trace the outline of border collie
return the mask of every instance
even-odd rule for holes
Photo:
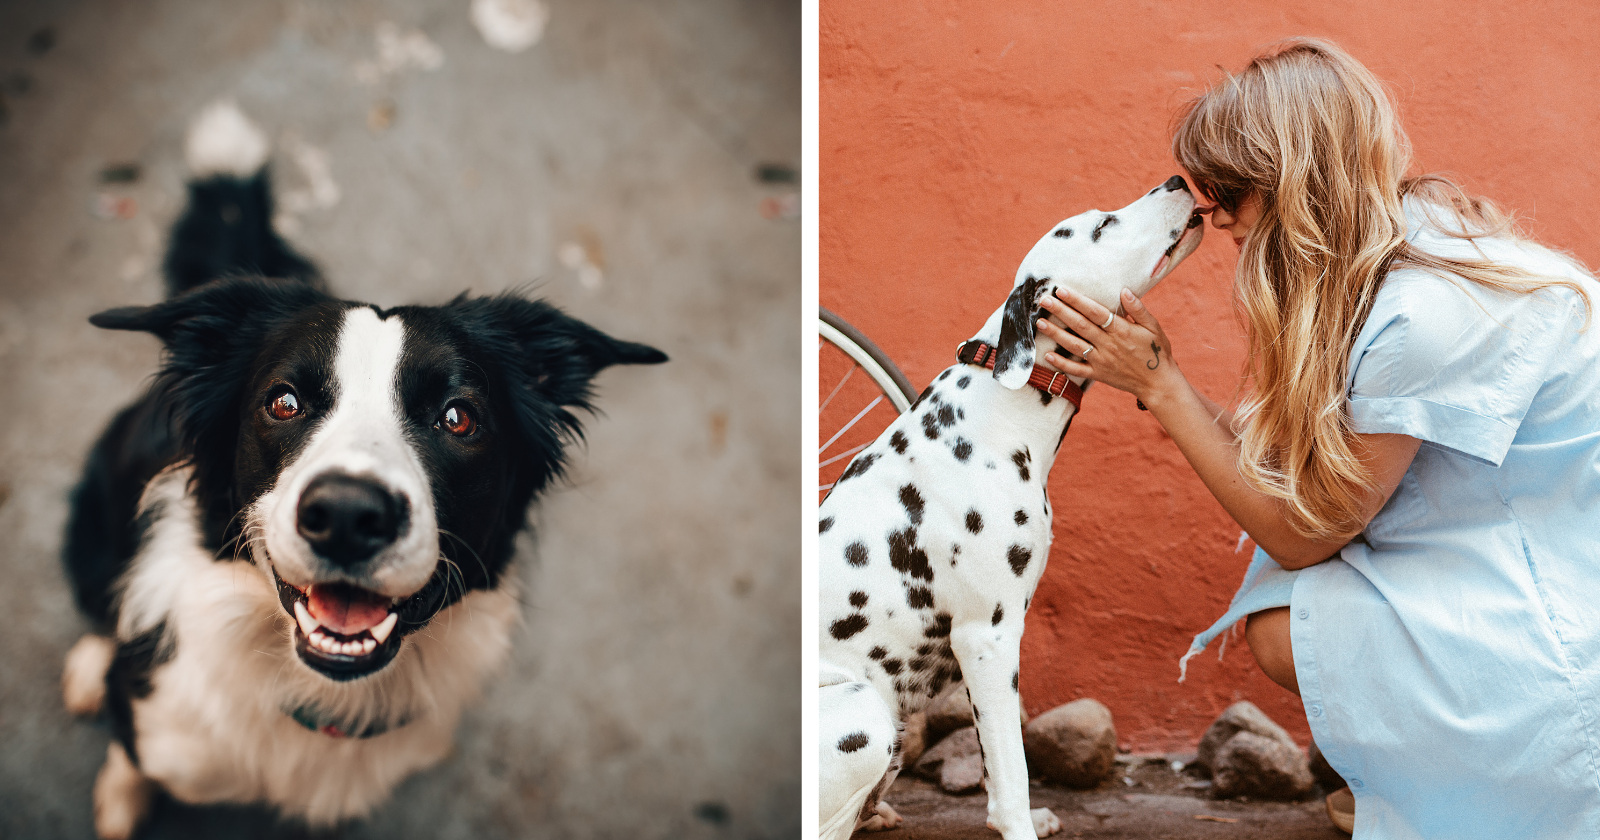
[[[610,337],[545,303],[508,295],[388,309],[330,297],[316,269],[272,232],[266,139],[234,106],[208,108],[191,128],[186,154],[194,176],[164,264],[170,297],[155,306],[112,309],[89,319],[98,327],[155,333],[165,344],[165,363],[146,396],[117,415],[95,447],[73,500],[63,557],[80,606],[99,626],[68,654],[63,690],[70,709],[83,715],[106,711],[115,734],[94,789],[96,831],[103,838],[128,837],[138,829],[158,788],[187,803],[261,802],[317,827],[367,814],[407,775],[438,761],[449,751],[460,711],[504,656],[519,610],[511,554],[529,506],[563,472],[566,446],[582,435],[576,410],[591,410],[591,381],[607,365],[663,363],[661,351]]]

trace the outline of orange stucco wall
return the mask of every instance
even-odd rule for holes
[[[1052,223],[1088,208],[1115,209],[1179,171],[1168,153],[1169,126],[1178,105],[1218,75],[1217,66],[1238,70],[1262,45],[1297,34],[1336,40],[1393,87],[1421,169],[1452,171],[1473,190],[1531,217],[1533,233],[1595,266],[1600,254],[1600,6],[1584,4],[1414,2],[1282,3],[880,2],[824,0],[820,18],[820,302],[860,327],[895,359],[919,388],[951,361],[951,352],[1004,298],[1020,258]],[[1030,714],[1087,695],[1112,708],[1125,749],[1190,749],[1216,713],[1236,699],[1250,699],[1304,740],[1307,732],[1298,700],[1265,680],[1239,639],[1219,664],[1214,648],[1191,663],[1188,682],[1177,684],[1177,660],[1191,638],[1224,610],[1248,559],[1234,550],[1240,534],[1153,420],[1124,393],[1092,389],[1063,446],[1051,479],[1056,541],[1027,623],[1021,690]],[[1149,299],[1189,377],[1214,398],[1229,401],[1238,385],[1243,345],[1228,293],[1237,251],[1216,231]]]

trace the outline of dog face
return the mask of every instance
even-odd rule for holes
[[[1035,358],[1034,321],[1043,315],[1036,302],[1061,287],[1070,288],[1116,312],[1123,287],[1143,296],[1197,248],[1203,236],[1203,218],[1194,212],[1195,201],[1182,177],[1175,176],[1129,205],[1111,213],[1094,209],[1062,221],[1036,243],[1018,267],[1013,290],[1002,309],[1001,332],[994,375],[1001,384],[1015,390],[1026,384]]]
[[[247,557],[275,582],[282,607],[293,620],[292,645],[301,662],[333,680],[347,680],[376,673],[394,659],[407,637],[468,591],[496,587],[530,503],[562,470],[566,444],[582,433],[573,408],[588,409],[590,380],[611,363],[658,363],[666,357],[652,348],[611,338],[543,303],[508,297],[459,299],[442,307],[402,307],[389,310],[333,299],[302,285],[258,280],[232,280],[211,284],[155,307],[114,310],[91,319],[102,327],[151,331],[165,340],[169,354],[159,384],[193,463],[209,539],[222,558]]]

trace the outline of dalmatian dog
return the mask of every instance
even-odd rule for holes
[[[821,505],[819,528],[819,663],[820,837],[843,840],[854,831],[893,828],[901,819],[881,798],[899,772],[899,724],[953,682],[964,681],[974,709],[988,793],[988,825],[1010,840],[1049,835],[1061,826],[1047,808],[1030,812],[1018,693],[1019,651],[1026,610],[1045,566],[1052,537],[1046,480],[1084,385],[1039,364],[1055,343],[1033,334],[1038,300],[1068,286],[1114,311],[1123,287],[1143,295],[1198,246],[1204,231],[1184,179],[1175,176],[1120,211],[1087,211],[1053,226],[1023,259],[1008,298],[913,405],[853,460]]]

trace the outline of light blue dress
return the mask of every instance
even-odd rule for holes
[[[1410,269],[1389,273],[1351,353],[1348,408],[1356,432],[1406,434],[1424,441],[1392,499],[1339,557],[1299,572],[1285,572],[1258,550],[1228,613],[1195,640],[1190,657],[1248,613],[1289,605],[1296,673],[1313,738],[1356,795],[1356,839],[1600,838],[1600,285],[1554,254],[1500,240],[1464,241],[1444,236],[1423,221],[1420,205],[1408,204],[1412,242],[1434,255],[1489,258],[1580,281],[1598,307],[1587,331],[1582,299],[1565,288],[1518,296]]]

